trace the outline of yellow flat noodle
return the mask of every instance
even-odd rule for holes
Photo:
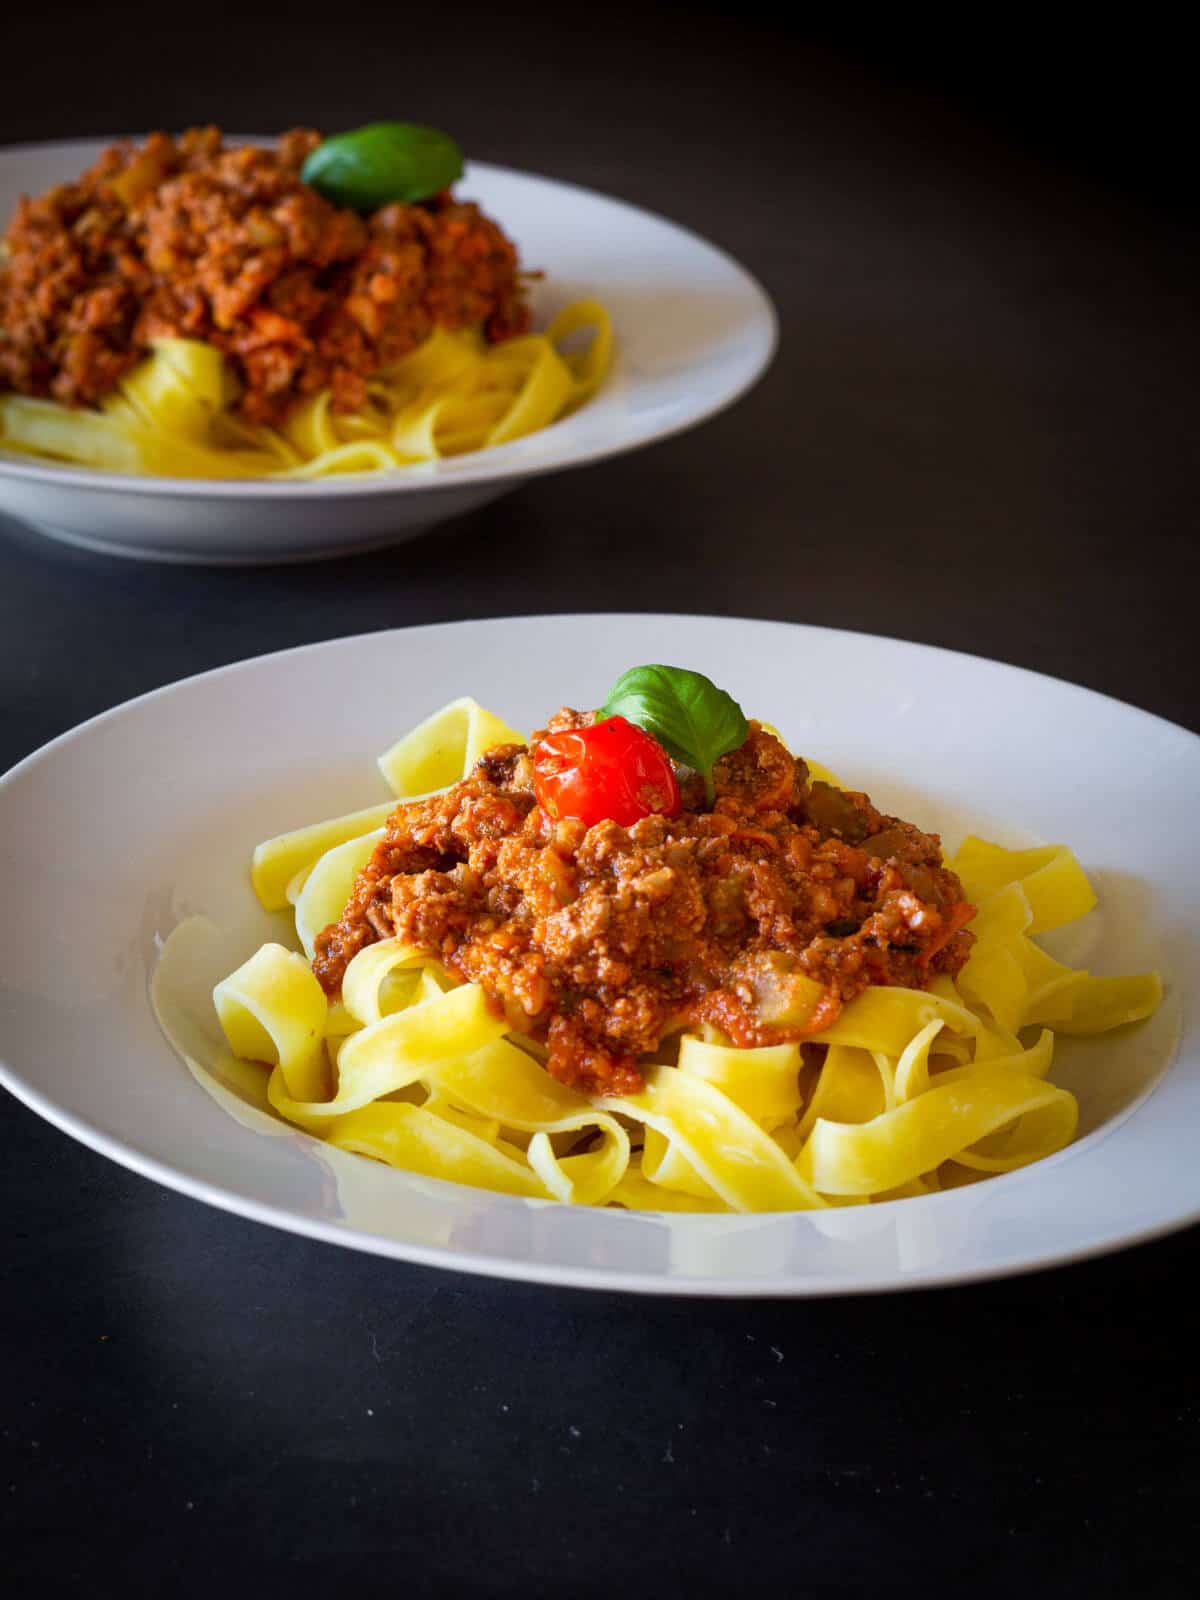
[[[21,454],[126,473],[203,478],[275,477],[303,480],[339,475],[415,469],[438,459],[507,442],[544,427],[591,396],[612,364],[612,329],[604,308],[589,300],[563,310],[547,332],[486,346],[477,330],[437,330],[412,354],[370,381],[367,404],[355,412],[335,413],[328,390],[304,399],[278,429],[245,422],[233,410],[237,383],[220,352],[204,342],[171,338],[152,341],[149,353],[118,385],[97,412],[17,395],[0,395],[0,448]],[[560,357],[555,342],[588,325],[596,331],[587,347]]]
[[[1070,1016],[1074,1005],[1073,994],[1086,980],[1086,974],[1054,960],[1028,937],[1027,930],[1033,925],[1033,912],[1024,884],[1013,880],[986,900],[970,926],[977,942],[959,978],[959,990],[970,1001],[985,1010],[997,1026],[1010,1033],[1027,1024],[1056,1023]]]
[[[969,924],[971,932],[979,942],[1003,942],[1028,932],[1033,920],[1032,906],[1021,882],[1013,881],[989,896],[979,904],[976,915]]]
[[[914,1098],[930,1086],[929,1059],[932,1044],[944,1025],[939,1018],[929,1023],[909,1041],[895,1068],[894,1079],[894,1104],[902,1104]]]
[[[368,946],[358,952],[347,965],[342,981],[342,1005],[357,1025],[369,1025],[381,1020],[383,1016],[382,998],[386,981],[401,972],[410,972],[416,977],[418,972],[430,966],[434,959],[429,954],[392,937]],[[447,991],[439,986],[432,998]]]
[[[346,905],[358,874],[367,863],[384,831],[382,828],[334,846],[321,855],[308,871],[294,904],[296,932],[310,961],[314,955],[316,938],[324,928],[339,920]]]
[[[942,1186],[937,1173],[932,1173],[912,1180],[893,1189],[871,1196],[871,1200],[876,1203],[910,1198],[921,1198],[927,1195],[940,1192]]]
[[[648,1126],[643,1129],[643,1145],[641,1170],[644,1180],[660,1188],[720,1203],[719,1198],[711,1186],[704,1180],[676,1142],[657,1128]]]
[[[510,362],[529,354],[524,381],[504,413],[488,432],[486,442],[489,447],[512,441],[545,427],[559,415],[572,393],[572,375],[551,344],[543,337],[531,336],[527,339],[508,341],[502,359]]]
[[[794,1161],[803,1145],[803,1138],[800,1133],[798,1121],[780,1126],[772,1131],[772,1136],[789,1160]]]
[[[338,454],[345,446],[369,440],[388,446],[391,416],[369,401],[362,411],[334,414],[330,390],[323,388],[320,394],[311,395],[288,413],[279,433],[270,428],[261,431],[291,445],[292,467],[306,467],[309,477],[322,474],[323,462],[341,458]],[[395,453],[388,450],[386,466],[395,466]]]
[[[811,1098],[796,1131],[801,1145],[819,1118],[841,1123],[866,1122],[882,1114],[887,1108],[887,1092],[874,1053],[856,1046],[832,1045],[828,1051]]]
[[[947,1035],[944,1030],[934,1038],[929,1054],[931,1070],[951,1064],[964,1064],[981,1058],[979,1052],[979,1036],[970,1041]]]
[[[450,399],[448,395],[416,396],[394,414],[388,440],[397,459],[406,464],[435,461],[439,456],[438,425]]]
[[[1073,1009],[1070,1017],[1054,1025],[1066,1034],[1085,1035],[1097,1034],[1149,1017],[1157,1008],[1163,996],[1162,980],[1156,972],[1138,975],[1119,977],[1086,977],[1083,984],[1073,992]]]
[[[338,433],[344,442],[352,442],[362,439],[374,439],[388,444],[391,430],[391,419],[390,414],[380,410],[373,404],[369,402],[359,411],[339,416],[336,423]]]
[[[531,1198],[549,1198],[544,1186],[534,1170],[464,1127],[414,1105],[396,1102],[370,1105],[338,1119],[327,1138],[331,1144],[411,1172],[474,1187]]]
[[[473,1051],[465,1033],[459,1040],[459,1049],[432,1062],[426,1054],[416,1074],[432,1086],[435,1099],[426,1104],[463,1126],[458,1106],[468,1106],[475,1130],[507,1128],[533,1133],[528,1158],[550,1195],[577,1203],[601,1203],[620,1180],[629,1159],[629,1136],[617,1120],[549,1077],[537,1062],[502,1037]],[[342,990],[347,1011],[369,1025],[378,1020],[381,985],[400,968],[429,964],[429,957],[394,940],[366,948],[349,964]],[[549,1135],[596,1130],[601,1136],[600,1148],[559,1158]],[[344,1047],[338,1060],[343,1086],[356,1065]],[[408,1053],[393,1040],[396,1055]],[[324,1106],[308,1112],[328,1116]]]
[[[19,448],[112,470],[196,477],[264,476],[279,465],[275,455],[260,448],[218,448],[212,432],[215,419],[234,397],[225,361],[215,348],[195,341],[164,339],[153,341],[151,355],[124,377],[98,412],[70,409],[9,395],[0,400],[0,437]]]
[[[305,1108],[311,1115],[341,1115],[404,1087],[463,1054],[468,1055],[504,1032],[506,1024],[490,1012],[483,991],[474,985],[464,985],[437,997],[387,1016],[347,1037],[338,1057],[339,1082],[336,1095],[326,1103],[309,1105]]]
[[[640,1170],[632,1164],[609,1197],[609,1204],[636,1211],[647,1211],[711,1213],[727,1213],[729,1208],[720,1200],[703,1198],[664,1188],[645,1179]]]
[[[813,1036],[812,1043],[848,1044],[898,1058],[914,1035],[934,1019],[939,1020],[956,1033],[973,1037],[978,1028],[978,1018],[964,1005],[935,992],[892,987],[873,987],[866,990],[845,1008],[831,1027]]]
[[[122,473],[205,478],[239,478],[269,475],[277,464],[271,455],[250,451],[208,449],[181,438],[152,431],[139,423],[101,412],[72,409],[47,401],[9,394],[0,396],[0,446],[27,455]]]
[[[979,946],[972,950],[970,959],[957,978],[960,991],[969,1002],[984,1009],[998,1026],[1009,1032],[1015,1032],[1024,1024],[1029,998],[1029,988],[1016,955],[1011,949],[999,944]]]
[[[200,342],[178,339],[153,340],[154,359],[144,361],[118,382],[118,391],[148,428],[201,445],[208,443],[214,417],[230,403],[233,397],[226,364],[218,349]]]
[[[212,425],[212,444],[219,449],[228,449],[261,453],[271,458],[275,467],[287,468],[301,464],[303,457],[283,434],[262,424],[251,424],[230,411],[222,411],[214,417]]]
[[[894,1058],[881,1051],[870,1051],[873,1061],[880,1076],[884,1097],[884,1109],[891,1109],[896,1102],[895,1078],[898,1064]],[[906,1049],[911,1048],[911,1044]]]
[[[795,1116],[801,1105],[799,1081],[801,1055],[798,1043],[746,1049],[717,1045],[693,1036],[684,1036],[680,1044],[678,1070],[698,1076],[720,1089],[768,1132]]]
[[[1031,876],[998,889],[981,909],[971,928],[979,940],[958,980],[963,995],[984,1008],[999,1027],[1010,1032],[1027,1025],[1051,1025],[1067,1033],[1095,1034],[1151,1015],[1162,999],[1161,979],[1154,973],[1128,977],[1098,978],[1058,962],[1039,947],[1024,931],[1036,923],[1028,888],[1046,872],[1058,875],[1047,880],[1051,886],[1075,883],[1073,871],[1062,866],[1065,847],[1052,847],[1055,853],[1048,865],[1037,868],[1036,863],[1047,851],[999,852],[1007,858],[1017,855],[1035,860]],[[983,857],[999,848],[973,841]]]
[[[0,444],[9,450],[116,472],[136,473],[144,470],[143,464],[150,445],[141,428],[99,412],[75,411],[48,401],[13,395],[0,395]]]
[[[430,1082],[438,1066],[463,1052],[471,1052],[501,1033],[505,1024],[491,1015],[481,990],[469,984],[428,1001],[386,1015],[378,1022],[347,1034],[336,1047],[337,1092],[329,1099],[314,1094],[295,1095],[273,1076],[269,1089],[271,1103],[282,1116],[303,1126],[323,1128],[329,1120],[420,1082]]]
[[[544,338],[553,346],[570,373],[572,382],[569,401],[572,408],[581,404],[593,395],[610,368],[613,350],[613,330],[606,310],[598,301],[586,300],[573,303],[558,313],[545,330]],[[595,329],[593,338],[584,349],[563,352],[558,346],[585,327]]]
[[[288,903],[287,887],[297,874],[308,869],[332,848],[351,839],[359,838],[381,827],[395,807],[395,799],[383,803],[317,823],[268,839],[257,846],[253,854],[251,869],[251,880],[256,896],[266,910],[284,909]]]
[[[1098,900],[1075,855],[1064,845],[1052,845],[1023,850],[1009,850],[974,836],[965,838],[951,864],[963,882],[968,898],[978,904],[1009,884],[1019,880],[1032,909],[1031,933],[1048,931],[1080,917],[1095,906]]]
[[[1054,1032],[1049,1029],[1041,1029],[1036,1041],[1027,1048],[1014,1041],[1015,1047],[1009,1055],[992,1057],[981,1063],[977,1062],[941,1071],[930,1082],[937,1085],[967,1081],[971,1075],[986,1068],[989,1072],[1006,1070],[1020,1073],[1027,1077],[1046,1078],[1053,1063],[1054,1045]]]
[[[404,736],[378,758],[380,772],[398,797],[411,797],[444,788],[466,776],[487,749],[497,744],[525,742],[524,737],[469,696],[448,703]]]
[[[302,480],[344,474],[356,474],[387,469],[403,465],[392,448],[382,440],[366,438],[342,443],[296,466],[277,471],[271,475],[280,478]]]
[[[143,428],[142,415],[132,403],[117,388],[104,400],[100,409],[100,414],[109,421],[120,426],[120,429],[138,432]]]
[[[1067,993],[1082,980],[1084,975],[1052,959],[1027,936],[1034,920],[1032,907],[1023,883],[1013,881],[984,901],[970,927],[978,943],[967,966],[976,961],[976,977],[968,980],[968,990],[974,982],[978,991],[979,974],[987,965],[989,951],[1001,950],[1010,955],[1025,982],[1024,1002],[1018,1000],[1020,986],[1009,975],[1006,1011],[1023,1004],[1026,1021],[1051,1021],[1070,1014],[1071,1004]]]
[[[456,982],[436,962],[426,965],[421,971],[414,1002],[419,1003],[429,999],[436,999],[439,994],[445,993],[456,986]]]
[[[1001,1028],[985,1018],[981,1018],[979,1030],[974,1042],[973,1060],[978,1064],[997,1058],[1002,1058],[1018,1053],[1022,1048],[1017,1034]],[[940,1038],[931,1054],[937,1054],[943,1042]]]
[[[506,1039],[498,1038],[477,1050],[441,1061],[428,1072],[427,1079],[437,1092],[482,1118],[493,1118],[507,1129],[532,1134],[528,1154],[552,1194],[579,1203],[599,1204],[622,1177],[630,1156],[628,1134],[609,1112],[551,1078],[537,1061]],[[559,1157],[554,1148],[554,1135],[583,1133],[594,1130],[601,1135],[600,1149]]]
[[[289,1094],[299,1100],[317,1100],[327,1092],[322,1047],[328,1006],[326,998],[305,959],[277,944],[267,943],[213,989],[213,1004],[232,1051],[237,1057],[277,1064]]]
[[[302,462],[320,457],[336,449],[343,442],[334,428],[331,409],[331,393],[325,390],[306,398],[291,411],[283,425],[281,432],[300,454]]]
[[[1067,1091],[1010,1069],[988,1066],[969,1071],[965,1077],[951,1083],[940,1082],[911,1100],[865,1124],[845,1125],[818,1119],[796,1165],[801,1177],[823,1194],[869,1195],[899,1188],[960,1154],[1017,1118],[1046,1107],[1056,1106],[1057,1149],[1071,1140],[1077,1120],[1077,1103]]]
[[[294,910],[313,867],[307,866],[297,872],[289,881],[285,890],[286,901]]]
[[[1068,1141],[1061,1138],[1061,1130],[1070,1110],[1056,1101],[1023,1117],[1017,1123],[989,1136],[952,1158],[956,1164],[982,1173],[1008,1171],[1050,1155]],[[1018,1047],[1009,1058],[989,1061],[987,1066],[1019,1072],[1028,1077],[1046,1079],[1053,1062],[1054,1034],[1044,1028],[1035,1044],[1025,1051]],[[967,1068],[939,1076],[938,1082],[964,1081],[975,1068]]]
[[[392,971],[380,986],[378,1001],[381,1018],[436,996],[425,983],[426,969]],[[436,993],[445,993],[451,985],[438,989]]]
[[[1055,1099],[1026,1113],[1014,1124],[982,1139],[974,1146],[951,1158],[952,1165],[982,1174],[1008,1172],[1044,1159],[1064,1147],[1074,1135],[1077,1119],[1072,1096],[1065,1099]]]
[[[326,1016],[325,1035],[327,1043],[331,1038],[341,1038],[358,1029],[362,1024],[346,1008],[343,1001],[339,999],[329,1002]]]
[[[775,1142],[759,1125],[716,1087],[695,1076],[669,1067],[650,1071],[641,1094],[610,1098],[606,1103],[615,1112],[634,1118],[676,1142],[697,1174],[734,1210],[740,1212],[821,1208],[824,1202]]]
[[[439,456],[452,456],[486,448],[492,431],[501,421],[514,403],[517,388],[494,388],[468,396],[449,396],[441,404],[436,417],[435,441]]]
[[[340,1112],[326,1112],[327,1101],[295,1100],[288,1093],[286,1084],[277,1068],[272,1071],[267,1086],[267,1100],[279,1116],[323,1138],[339,1119]],[[324,1046],[331,1073],[330,1082],[338,1082],[340,1057],[348,1038],[359,1031],[357,1026],[347,1031],[332,1033],[327,1029]],[[414,1075],[409,1083],[389,1095],[387,1099],[404,1099],[419,1104],[430,1098],[421,1077]]]
[[[408,388],[411,392],[424,389],[439,390],[477,379],[486,348],[478,334],[468,331],[455,333],[437,327],[424,343],[379,376],[389,388]]]
[[[270,1075],[267,1087],[268,1102],[278,1116],[319,1137],[325,1137],[339,1119],[337,1114],[322,1113],[323,1100],[319,1097],[327,1091],[323,1082],[318,1094],[293,1097],[279,1068],[275,1066]],[[336,1071],[338,1057],[345,1042],[344,1038],[334,1041],[326,1040],[326,1059]]]
[[[1020,937],[1015,942],[1013,953],[1021,970],[1028,992],[1022,1025],[1045,1024],[1058,1025],[1073,1014],[1076,994],[1089,980],[1086,973],[1057,962],[1027,937]]]
[[[623,1177],[629,1162],[630,1144],[626,1130],[614,1120],[601,1129],[601,1143],[597,1149],[558,1157],[548,1134],[541,1130],[530,1139],[527,1159],[549,1193],[560,1202],[580,1204],[602,1204],[607,1201]]]
[[[415,1096],[412,1103],[421,1104],[424,1110],[456,1125],[497,1148],[503,1145],[509,1150],[513,1143],[502,1139],[502,1129],[498,1120],[482,1118],[457,1106],[447,1097],[437,1092],[423,1097],[423,1091],[418,1088],[407,1092]]]
[[[930,1057],[948,1057],[960,1064],[978,1057],[978,1046],[979,1034],[964,1036],[953,1034],[943,1026],[940,1032],[936,1033],[930,1048]],[[965,1001],[953,979],[944,974],[937,974],[930,982],[928,991],[958,1007],[964,1007]],[[977,1028],[981,1030],[985,1025],[983,1019],[976,1015]]]
[[[512,404],[513,393],[506,389],[465,394],[447,393],[433,398],[417,397],[395,415],[390,436],[392,448],[403,462],[426,462],[485,448],[491,431]]]
[[[540,1065],[507,1038],[496,1038],[470,1053],[464,1052],[439,1062],[431,1080],[456,1101],[482,1117],[496,1117],[508,1127],[528,1132],[553,1131],[568,1125],[578,1127],[607,1124],[613,1120],[606,1110],[596,1109],[588,1099],[550,1077]]]
[[[963,1002],[961,995],[954,980],[946,974],[940,973],[933,976],[928,985],[928,991],[955,1005],[962,1006]]]

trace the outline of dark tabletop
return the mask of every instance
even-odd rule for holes
[[[1000,39],[986,49],[902,34],[798,44],[745,10],[616,6],[539,13],[441,10],[418,31],[405,7],[348,7],[309,21],[285,5],[219,25],[206,10],[26,8],[5,26],[0,142],[216,120],[247,131],[404,115],[451,126],[473,154],[618,193],[703,232],[744,260],[777,301],[784,339],[772,371],[740,406],[692,434],[621,460],[540,480],[410,546],[332,564],[233,571],[146,566],[72,552],[0,523],[0,770],[87,716],[165,682],[262,651],[362,630],[499,613],[615,609],[722,611],[881,632],[981,653],[1069,678],[1198,728],[1194,639],[1198,569],[1190,463],[1196,396],[1195,256],[1178,41]],[[0,1192],[4,1231],[0,1569],[18,1593],[214,1595],[239,1576],[277,1593],[540,1594],[921,1594],[1193,1595],[1200,1478],[1196,1231],[1089,1265],[968,1289],[827,1302],[738,1304],[653,1302],[485,1282],[360,1256],[222,1214],[126,1174],[5,1099]]]

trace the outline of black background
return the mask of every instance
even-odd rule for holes
[[[263,6],[242,17],[131,7],[27,9],[4,20],[0,142],[207,122],[258,132],[307,121],[330,129],[397,114],[450,126],[472,154],[616,192],[697,229],[741,257],[777,300],[784,342],[771,373],[738,408],[693,434],[619,461],[535,482],[495,505],[396,551],[319,566],[233,571],[144,567],[71,552],[0,523],[0,768],[81,719],[162,682],[261,651],[360,630],[494,613],[600,609],[715,610],[860,628],[952,646],[1050,671],[1200,727],[1195,690],[1195,219],[1187,52],[1147,15],[1075,35],[1008,12],[963,16],[955,31],[914,22],[788,35],[757,8],[631,7],[579,11]],[[0,1568],[16,1593],[209,1595],[238,1579],[283,1592],[466,1594],[801,1593],[1193,1595],[1199,1481],[1195,1231],[1107,1260],[1010,1283],[887,1298],[788,1304],[657,1303],[486,1283],[355,1256],[214,1212],[115,1169],[6,1100],[1,1185],[5,1265]]]

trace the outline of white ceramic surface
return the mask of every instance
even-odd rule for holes
[[[518,243],[524,264],[547,273],[532,294],[537,327],[564,305],[582,297],[600,297],[612,313],[618,347],[615,369],[599,394],[577,413],[524,440],[421,468],[315,482],[210,482],[145,478],[29,463],[0,452],[0,508],[55,538],[113,554],[177,562],[231,563],[308,559],[394,543],[495,498],[531,476],[603,459],[681,432],[730,405],[761,375],[774,351],[778,332],[773,308],[760,286],[728,256],[693,234],[654,215],[578,187],[483,164],[470,165],[458,190],[493,214]],[[22,192],[36,193],[85,169],[110,140],[0,147],[0,219],[6,219]]]
[[[1192,813],[1200,782],[1200,740],[1182,729],[1087,691],[998,664],[886,639],[725,618],[599,616],[486,621],[373,634],[264,657],[186,681],[120,707],[51,743],[0,781],[0,1080],[35,1110],[104,1154],[192,1196],[284,1228],[387,1255],[502,1276],[657,1293],[792,1295],[877,1290],[988,1277],[1090,1255],[1200,1218],[1200,1030],[1189,1021],[1173,1067],[1182,1003],[1200,979],[1200,851]],[[635,1214],[534,1203],[407,1175],[330,1148],[264,1117],[190,1073],[159,1032],[147,996],[162,938],[188,916],[210,918],[220,948],[198,946],[214,977],[287,923],[256,910],[246,866],[259,838],[386,797],[373,759],[396,735],[443,701],[472,692],[526,728],[563,703],[593,705],[627,665],[656,658],[702,668],[805,750],[897,812],[941,831],[950,846],[970,828],[1012,844],[1064,839],[1075,847],[1101,893],[1101,908],[1057,937],[1056,954],[1101,973],[1162,967],[1168,998],[1152,1022],[1092,1041],[1061,1040],[1053,1076],[1080,1096],[1082,1138],[1033,1169],[928,1198],[814,1214],[726,1217]],[[203,1054],[204,1002],[189,1025]]]

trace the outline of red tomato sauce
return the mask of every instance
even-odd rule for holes
[[[458,978],[479,982],[513,1028],[547,1044],[551,1075],[590,1094],[637,1092],[644,1062],[681,1026],[709,1023],[740,1047],[804,1038],[832,1024],[843,1005],[874,983],[924,988],[934,974],[958,972],[973,944],[961,883],[943,862],[939,838],[877,810],[866,796],[810,781],[807,766],[754,721],[749,739],[714,768],[715,803],[707,808],[698,776],[676,768],[682,807],[676,815],[648,814],[629,825],[552,817],[538,802],[530,749],[504,745],[488,752],[469,776],[441,795],[397,806],[340,919],[318,937],[313,969],[329,995],[337,994],[347,962],[365,945],[392,935],[438,956]],[[563,710],[532,742],[593,725],[592,715]],[[814,1007],[811,979],[824,991]]]
[[[328,388],[336,411],[358,410],[367,400],[367,378],[413,351],[436,328],[480,327],[491,341],[526,332],[530,321],[516,249],[497,224],[475,207],[445,194],[418,205],[387,204],[368,217],[335,206],[301,181],[299,169],[321,136],[303,128],[282,136],[277,149],[225,146],[218,128],[192,128],[175,140],[156,132],[141,146],[114,144],[81,178],[19,203],[0,252],[0,387],[78,407],[97,405],[146,353],[153,338],[173,336],[209,342],[225,354],[241,387],[237,408],[247,420],[276,424],[304,397]]]

